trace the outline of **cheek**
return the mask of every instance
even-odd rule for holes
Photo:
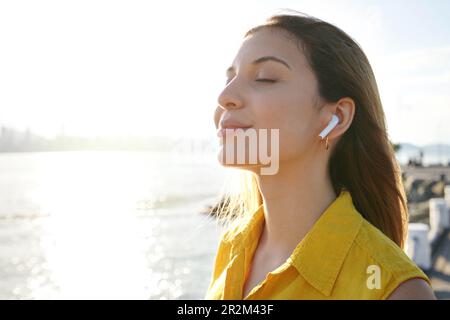
[[[255,107],[254,113],[255,117],[255,124],[258,128],[279,129],[281,134],[284,133],[291,135],[292,134],[297,134],[305,124],[304,120],[307,116],[303,105],[294,102],[296,98],[290,99],[282,98],[270,98],[263,101]]]
[[[294,158],[305,152],[309,147],[312,142],[313,137],[312,122],[312,114],[308,108],[312,107],[308,105],[294,104],[288,101],[278,101],[271,105],[267,103],[258,110],[257,115],[257,128],[279,129],[279,154],[280,160],[286,160]]]
[[[302,111],[300,107],[296,107],[294,111],[293,108],[286,108],[290,110],[284,113],[285,116],[280,129],[280,159],[287,159],[292,158],[304,152],[308,145],[310,140],[308,127],[309,115]]]

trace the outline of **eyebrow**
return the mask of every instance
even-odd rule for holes
[[[251,64],[251,65],[255,65],[260,64],[267,61],[274,61],[282,64],[288,68],[289,69],[291,69],[291,67],[283,60],[274,56],[264,56],[254,60]],[[226,73],[228,73],[234,70],[234,69],[233,65],[226,70]]]

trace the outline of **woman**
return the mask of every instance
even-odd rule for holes
[[[227,71],[227,82],[219,97],[214,121],[222,140],[220,160],[224,166],[240,168],[246,179],[239,193],[227,197],[218,217],[230,222],[220,240],[211,281],[205,299],[435,299],[429,278],[403,252],[407,222],[407,208],[400,170],[387,134],[385,119],[374,75],[365,54],[355,41],[337,27],[312,17],[298,14],[272,16],[264,25],[253,28],[247,32],[232,65]],[[237,150],[231,142],[240,134],[263,129],[278,129],[279,138],[270,140],[270,147],[279,162],[276,174],[262,174],[260,170],[268,164],[259,160],[255,163],[224,160],[226,152]],[[338,120],[328,133],[323,131],[334,117]],[[240,150],[249,153],[251,148],[246,146]]]

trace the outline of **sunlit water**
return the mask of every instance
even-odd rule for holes
[[[45,152],[31,153],[0,154],[0,299],[203,299],[210,280],[220,228],[213,219],[199,211],[216,200],[224,181],[224,171],[218,164],[214,154],[197,156],[175,153],[129,152]]]
[[[46,153],[0,154],[0,299],[199,299],[203,298],[209,282],[220,228],[212,218],[200,213],[201,209],[215,200],[223,184],[224,172],[218,165],[213,155],[199,157],[166,153],[132,152],[54,152]]]

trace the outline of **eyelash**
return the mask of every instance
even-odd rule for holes
[[[254,81],[262,82],[271,83],[275,83],[276,81],[277,80],[267,79],[257,79]]]
[[[276,81],[277,80],[267,79],[256,79],[254,80],[258,82],[269,83],[275,83]],[[227,84],[231,81],[226,81],[225,85],[229,85]]]

